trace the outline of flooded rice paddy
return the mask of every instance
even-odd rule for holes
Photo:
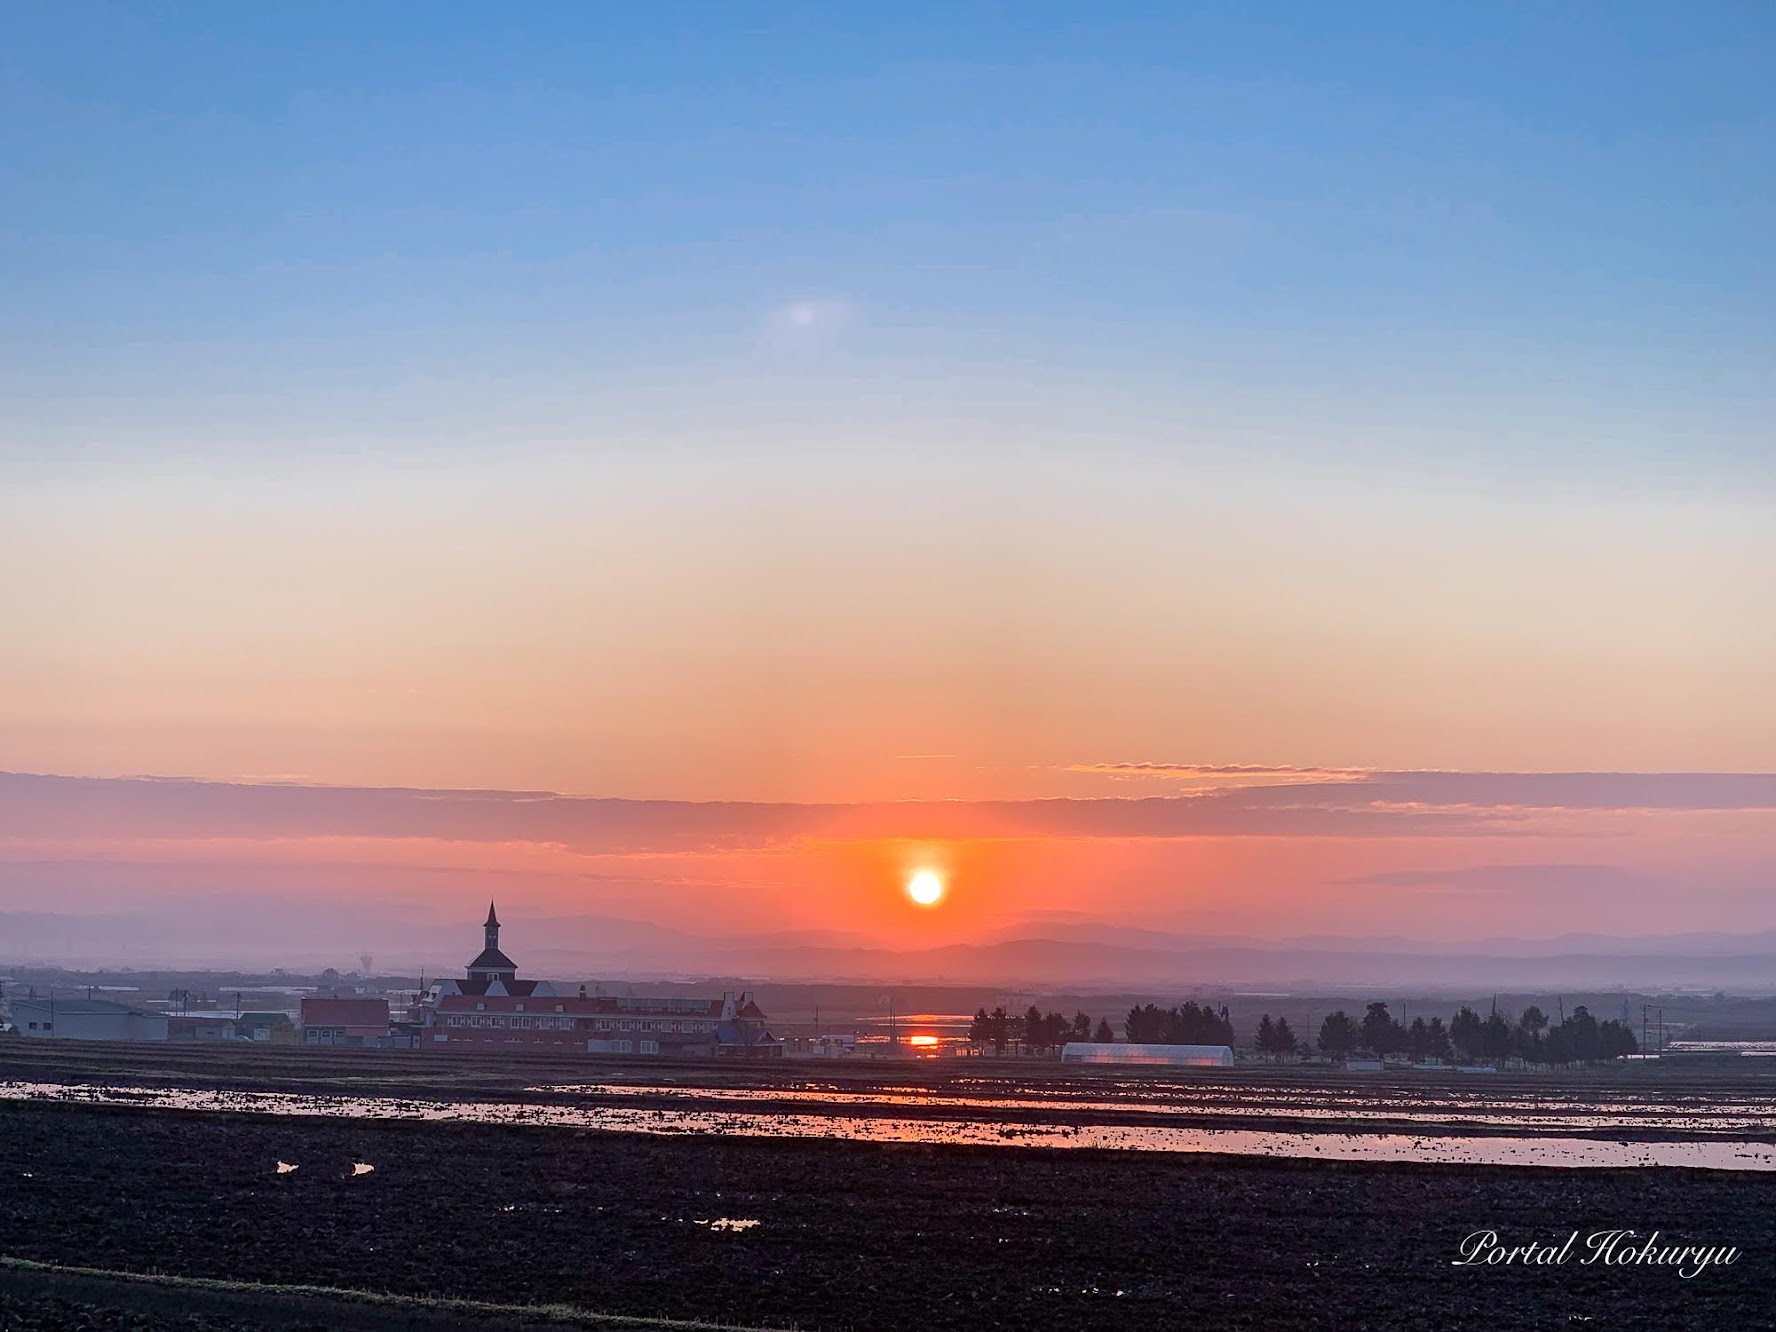
[[[1217,1095],[1214,1086],[1156,1088],[1149,1084],[1109,1084],[1088,1094],[1033,1094],[1027,1088],[998,1096],[907,1087],[848,1092],[809,1087],[750,1089],[608,1084],[546,1088],[551,1094],[597,1096],[602,1103],[469,1102],[408,1097],[0,1081],[0,1099],[277,1116],[486,1124],[670,1135],[702,1135],[1010,1147],[1086,1148],[1144,1152],[1209,1153],[1339,1161],[1401,1161],[1469,1165],[1776,1170],[1776,1143],[1724,1136],[1633,1141],[1634,1131],[1770,1132],[1776,1125],[1770,1106],[1759,1098],[1626,1098],[1619,1103],[1551,1096],[1426,1096],[1338,1087],[1244,1089],[1243,1099]],[[1140,1111],[1183,1119],[1195,1113],[1347,1121],[1423,1119],[1425,1133],[1390,1129],[1316,1130],[1210,1127],[1199,1124],[1092,1122],[1093,1113]],[[1020,1121],[1033,1110],[1067,1112],[1066,1123]],[[1623,1137],[1577,1136],[1610,1129]],[[1522,1126],[1524,1133],[1500,1133],[1499,1127]],[[666,1104],[635,1104],[642,1097]]]
[[[1249,1081],[1166,1083],[1143,1080],[1106,1082],[1093,1086],[1010,1087],[1004,1082],[971,1083],[963,1078],[953,1090],[914,1085],[852,1091],[814,1085],[747,1088],[615,1083],[531,1087],[538,1094],[806,1107],[856,1113],[905,1111],[991,1112],[997,1116],[1028,1113],[1117,1114],[1187,1118],[1239,1116],[1300,1121],[1500,1129],[1724,1134],[1776,1132],[1776,1099],[1767,1093],[1717,1089],[1680,1096],[1666,1092],[1616,1097],[1574,1097],[1569,1090],[1523,1091],[1382,1088],[1331,1084],[1258,1086]]]

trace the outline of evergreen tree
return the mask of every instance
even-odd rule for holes
[[[1406,1033],[1405,1047],[1407,1052],[1414,1061],[1423,1061],[1431,1055],[1431,1043],[1430,1030],[1424,1018],[1420,1016],[1414,1018]]]
[[[1340,1009],[1324,1018],[1318,1037],[1318,1046],[1321,1051],[1335,1057],[1342,1057],[1356,1047],[1361,1038],[1361,1030],[1358,1024]]]
[[[1486,1020],[1482,1030],[1482,1048],[1486,1058],[1499,1059],[1507,1057],[1511,1052],[1513,1044],[1511,1027],[1503,1016],[1493,1011]]]
[[[1449,1034],[1455,1053],[1463,1059],[1471,1061],[1482,1057],[1484,1050],[1483,1023],[1478,1014],[1471,1008],[1464,1005],[1458,1012],[1450,1025]]]
[[[1400,1043],[1397,1038],[1398,1026],[1389,1014],[1388,1005],[1384,1002],[1373,1002],[1368,1004],[1362,1024],[1362,1045],[1377,1055],[1385,1055],[1399,1048]]]
[[[1298,1053],[1298,1040],[1286,1018],[1279,1018],[1275,1028],[1275,1050],[1280,1055],[1293,1056]]]
[[[991,1041],[992,1020],[983,1005],[970,1022],[967,1038],[968,1044],[977,1048],[985,1046]]]
[[[1452,1044],[1449,1032],[1440,1016],[1432,1018],[1427,1028],[1428,1052],[1432,1057],[1447,1061],[1453,1054]]]
[[[1113,1043],[1115,1038],[1113,1030],[1107,1019],[1100,1019],[1098,1023],[1092,1038],[1096,1043]]]
[[[995,1008],[990,1018],[989,1037],[997,1055],[1003,1055],[1012,1038],[1011,1021],[1003,1005]]]

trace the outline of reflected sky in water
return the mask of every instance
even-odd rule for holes
[[[1433,1163],[1573,1167],[1655,1166],[1776,1171],[1776,1144],[1725,1139],[1648,1142],[1600,1140],[1549,1133],[1522,1136],[1356,1132],[1288,1132],[1165,1125],[1004,1123],[983,1119],[921,1119],[882,1114],[833,1114],[615,1105],[557,1105],[443,1102],[405,1098],[0,1082],[0,1099],[293,1116],[476,1123],[668,1134],[691,1134],[1014,1147],[1087,1148],[1190,1153],[1211,1153],[1351,1161],[1416,1161]]]

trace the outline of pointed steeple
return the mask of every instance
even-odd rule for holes
[[[499,947],[500,925],[492,900],[484,927],[484,949],[468,967],[469,980],[515,979],[516,971],[515,964],[501,952]]]

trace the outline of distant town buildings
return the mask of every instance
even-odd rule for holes
[[[480,954],[467,966],[464,978],[436,980],[421,1000],[422,1045],[426,1048],[549,1048],[607,1054],[776,1057],[784,1047],[767,1029],[766,1016],[748,992],[726,993],[721,999],[596,995],[582,984],[573,995],[560,994],[548,982],[518,979],[516,964],[499,948],[500,923],[491,901]]]
[[[329,1047],[532,1050],[546,1049],[587,1054],[776,1057],[785,1051],[750,992],[728,992],[718,998],[589,994],[586,983],[565,994],[548,981],[519,978],[517,965],[500,947],[501,924],[490,901],[480,952],[467,964],[463,977],[436,980],[416,996],[406,991],[394,1013],[387,995],[320,993],[300,995],[298,1012],[262,1009],[228,1012],[183,989],[170,991],[165,1002],[128,1003],[110,999],[20,995],[15,985],[0,997],[0,1026],[30,1039],[226,1043],[246,1041]],[[835,1036],[818,1051],[828,1056],[851,1052],[856,1038]]]

